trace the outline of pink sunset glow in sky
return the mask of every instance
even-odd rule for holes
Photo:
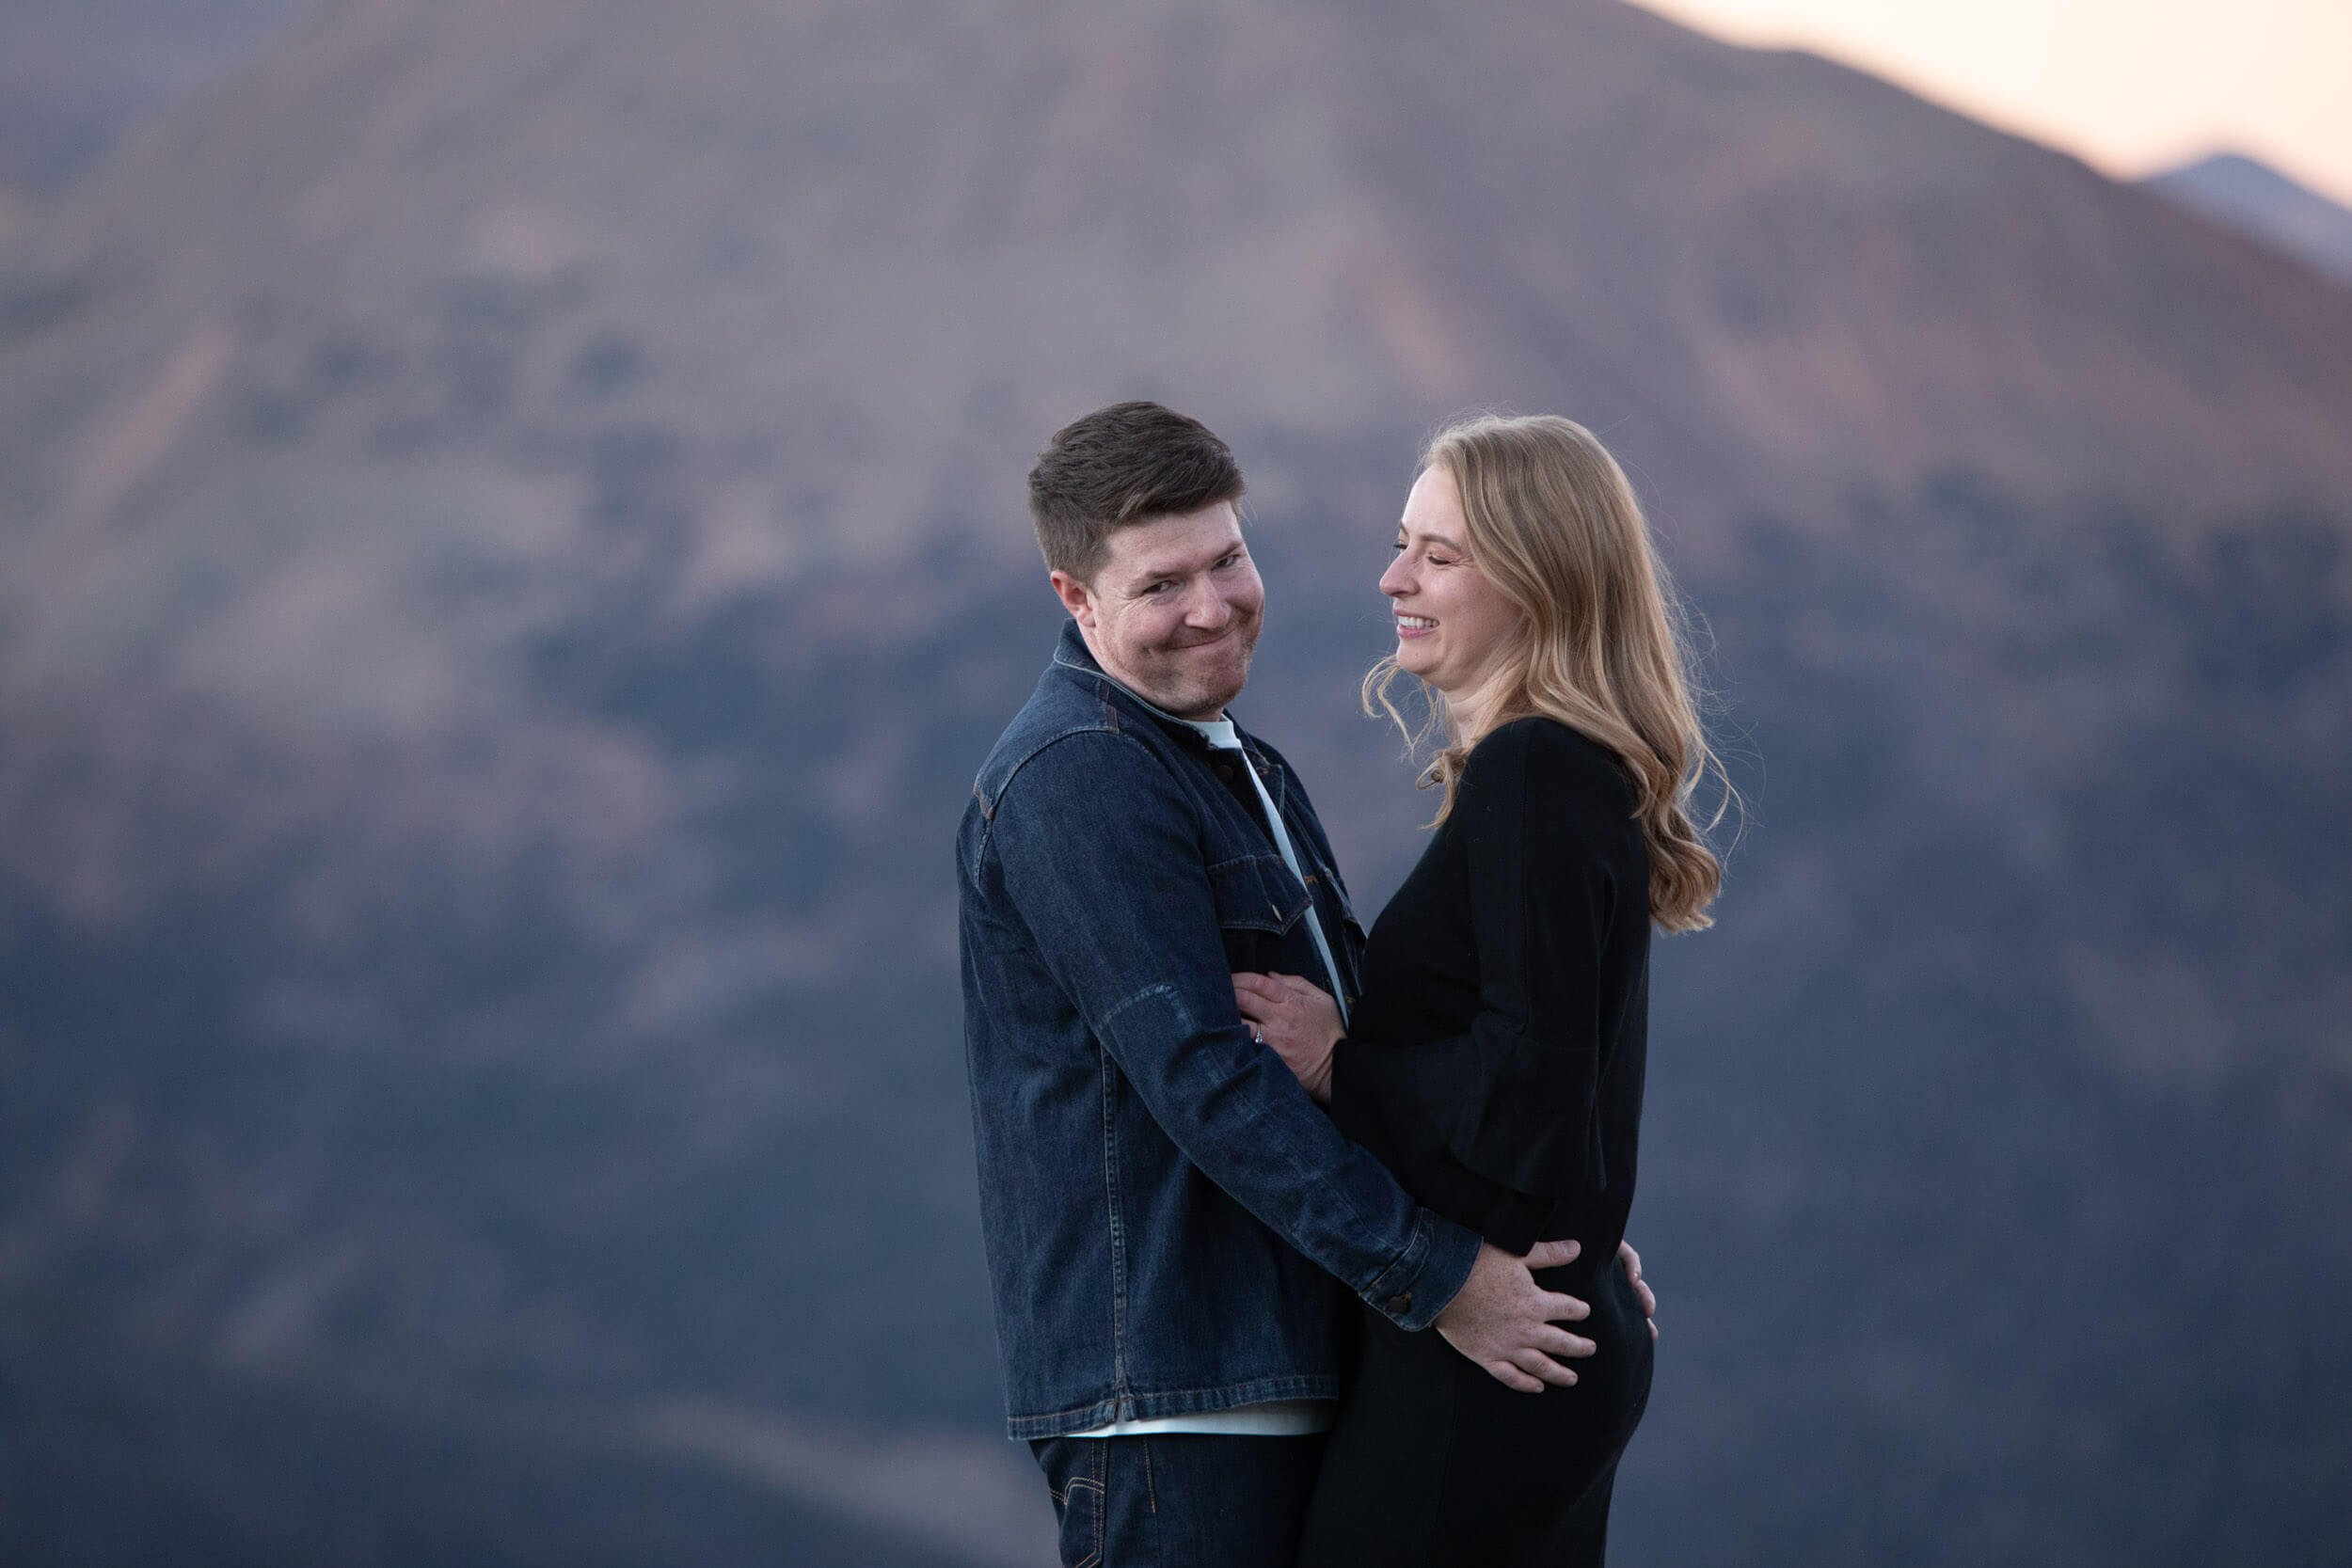
[[[1639,0],[1645,8],[1718,37],[1744,44],[1806,49],[1886,78],[1959,112],[2069,151],[2117,178],[2138,178],[2223,149],[2250,154],[2333,200],[2352,206],[2352,0]]]

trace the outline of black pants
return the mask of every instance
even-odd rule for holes
[[[1321,1435],[1267,1437],[1210,1434],[1039,1439],[1030,1444],[1051,1488],[1060,1527],[1060,1560],[1066,1568],[1292,1568],[1303,1518],[1325,1442]]]
[[[1298,1568],[1597,1568],[1604,1560],[1609,1507],[1618,1461],[1646,1404],[1653,1368],[1653,1345],[1639,1300],[1614,1259],[1597,1272],[1571,1266],[1538,1275],[1544,1286],[1586,1299],[1593,1316],[1570,1327],[1597,1343],[1597,1354],[1573,1362],[1580,1383],[1533,1395],[1513,1392],[1454,1350],[1435,1330],[1410,1335],[1367,1310],[1363,1338],[1309,1512]]]

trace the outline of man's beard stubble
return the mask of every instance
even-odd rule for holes
[[[1179,715],[1202,715],[1220,711],[1241,694],[1247,684],[1259,628],[1254,624],[1238,634],[1235,648],[1226,651],[1227,659],[1221,659],[1214,673],[1203,671],[1180,684],[1172,679],[1166,699],[1153,699],[1162,706]]]

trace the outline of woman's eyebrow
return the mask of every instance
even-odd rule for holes
[[[1423,533],[1418,536],[1423,544],[1438,546],[1461,553],[1467,553],[1461,545],[1448,536],[1435,533]],[[1400,524],[1398,532],[1409,540],[1414,536]]]

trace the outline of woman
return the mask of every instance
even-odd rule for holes
[[[1431,1334],[1406,1334],[1367,1309],[1351,1383],[1326,1453],[1299,1558],[1307,1565],[1601,1563],[1614,1467],[1647,1402],[1653,1352],[1642,1303],[1618,1257],[1633,1189],[1645,1064],[1649,928],[1702,929],[1721,875],[1684,807],[1711,757],[1701,735],[1661,569],[1624,473],[1589,432],[1564,418],[1481,419],[1444,431],[1429,445],[1380,588],[1392,601],[1398,644],[1364,683],[1368,712],[1401,672],[1422,680],[1450,738],[1429,772],[1442,795],[1433,839],[1369,935],[1363,986],[1345,1030],[1331,997],[1294,975],[1236,975],[1241,1008],[1352,1137],[1381,1157],[1419,1200],[1518,1255],[1540,1239],[1576,1239],[1579,1257],[1538,1281],[1591,1304],[1577,1331],[1596,1343],[1570,1387],[1549,1387],[1515,1367],[1508,1388]]]

